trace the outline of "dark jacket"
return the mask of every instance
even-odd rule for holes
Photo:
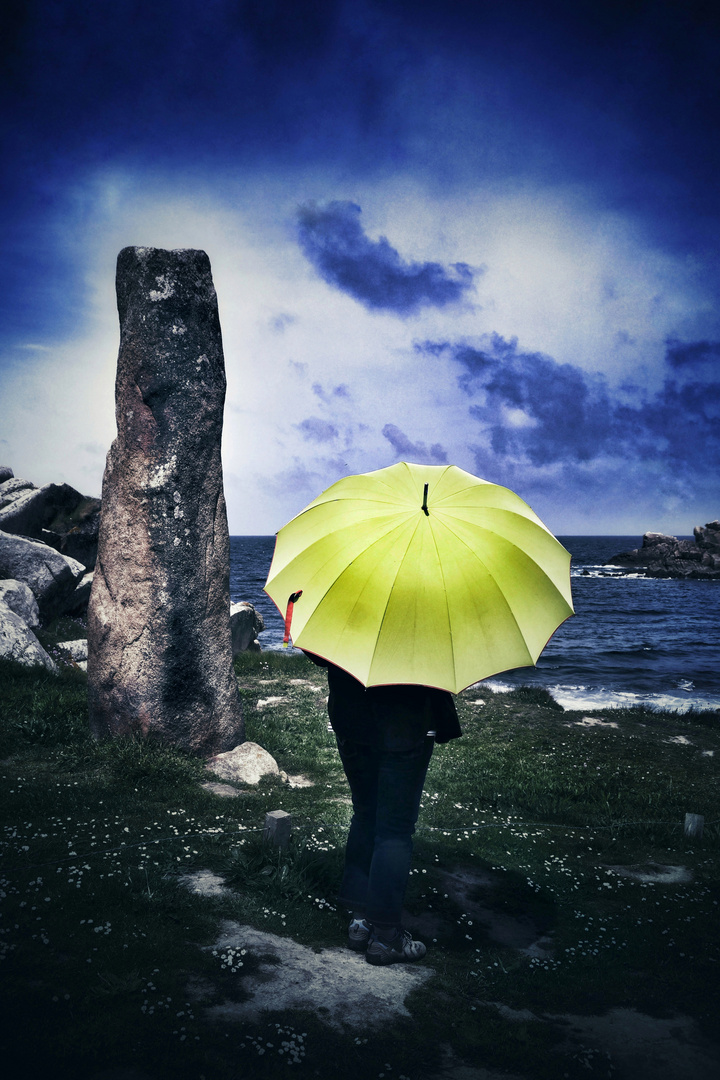
[[[329,689],[328,712],[333,731],[340,737],[375,745],[383,743],[386,749],[403,749],[417,740],[418,733],[434,732],[436,743],[444,743],[462,734],[453,697],[445,690],[420,685],[400,684],[377,686],[366,688],[348,672],[313,654],[305,653],[314,663],[327,668]]]

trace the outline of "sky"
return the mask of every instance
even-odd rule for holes
[[[9,0],[0,14],[2,162],[0,170],[0,462],[37,484],[68,482],[87,495],[100,495],[106,453],[114,436],[114,382],[119,336],[114,286],[116,254],[127,245],[204,249],[210,258],[220,311],[227,375],[223,463],[231,534],[271,534],[339,477],[407,461],[457,466],[516,491],[557,535],[689,533],[720,515],[720,9],[714,0],[159,0]]]

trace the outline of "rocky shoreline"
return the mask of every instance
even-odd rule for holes
[[[621,569],[628,573],[643,572],[646,577],[683,579],[720,580],[720,521],[716,520],[703,526],[696,526],[693,531],[694,540],[680,540],[676,537],[653,532],[644,533],[642,547],[628,552],[620,553],[612,557],[607,564]]]
[[[34,631],[66,616],[82,622],[86,617],[97,554],[101,501],[84,495],[67,484],[49,484],[38,487],[31,482],[15,476],[11,468],[0,465],[0,656],[30,666],[40,665],[57,672],[57,664],[41,645]],[[240,602],[231,606],[230,615],[233,656],[246,650],[259,651],[257,636],[265,629],[262,617],[250,603]],[[86,669],[87,640],[79,639],[60,643],[57,648],[61,660]]]

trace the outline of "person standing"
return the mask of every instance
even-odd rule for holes
[[[337,901],[348,908],[352,916],[348,931],[348,946],[357,951],[366,950],[366,961],[376,965],[416,961],[424,956],[427,948],[402,928],[402,907],[411,865],[413,837],[426,775],[435,743],[443,743],[462,735],[452,695],[447,691],[420,685],[387,685],[367,688],[344,670],[312,654],[305,653],[314,663],[327,668],[329,689],[328,713],[352,796],[353,813],[346,845],[344,870]]]

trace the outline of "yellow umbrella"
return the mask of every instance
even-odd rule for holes
[[[399,683],[430,685],[455,692],[500,671],[534,664],[552,634],[573,612],[569,572],[570,556],[529,507],[510,490],[478,478],[454,466],[429,466],[404,463],[343,479],[331,486],[279,531],[265,590],[286,618],[286,638],[291,617],[293,644],[320,656],[351,673],[366,686]]]

